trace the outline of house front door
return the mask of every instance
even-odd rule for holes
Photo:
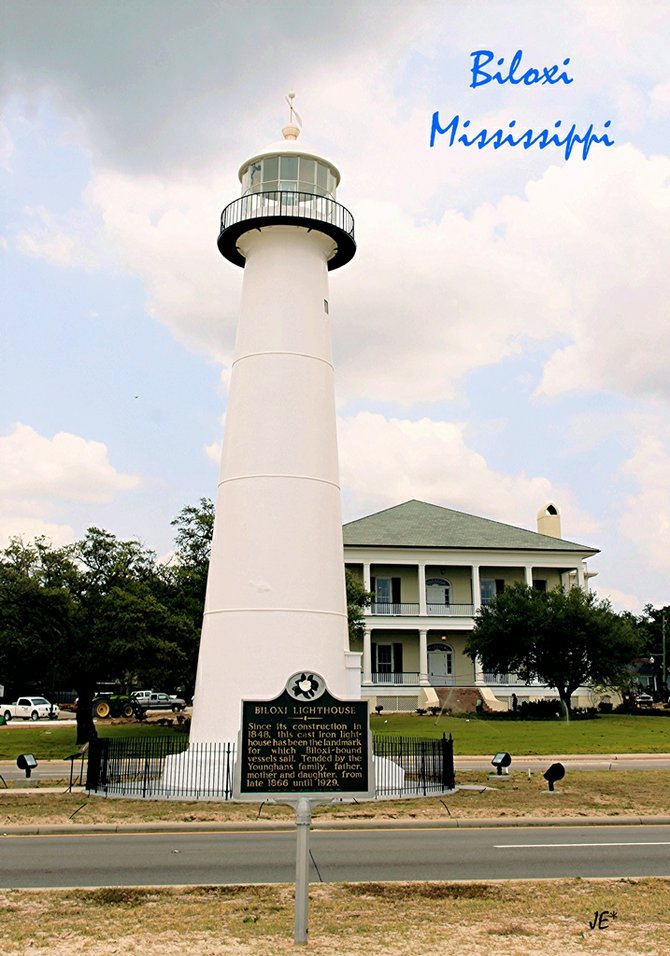
[[[441,644],[432,644],[428,646],[428,670],[430,682],[437,685],[453,684],[453,653],[452,648],[447,645]]]
[[[447,613],[447,609],[450,603],[450,587],[448,582],[441,579],[431,579],[426,582],[426,599],[427,609],[429,614],[437,615]]]

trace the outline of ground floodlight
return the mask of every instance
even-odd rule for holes
[[[512,761],[510,754],[506,752],[502,752],[495,754],[491,762],[494,767],[496,767],[498,775],[502,775],[504,769],[506,773]]]
[[[20,754],[17,759],[17,767],[25,771],[26,778],[30,778],[32,770],[37,767],[37,760],[33,754]]]
[[[548,781],[548,788],[550,792],[554,792],[554,783],[564,778],[565,774],[565,767],[560,763],[554,763],[547,769],[543,775],[544,779]]]

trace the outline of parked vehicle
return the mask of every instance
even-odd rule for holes
[[[132,695],[142,708],[149,710],[172,710],[174,713],[183,711],[186,707],[186,703],[183,699],[160,692],[152,692],[139,691]]]
[[[110,717],[114,718],[118,717],[133,718],[143,719],[146,710],[135,700],[131,696],[124,694],[100,694],[94,698],[91,705],[93,716],[103,719]]]
[[[646,693],[640,693],[636,694],[634,699],[637,706],[643,706],[645,707],[650,706],[654,703],[653,698],[650,694]]]
[[[4,704],[0,705],[0,710],[6,722],[12,719],[19,718],[36,721],[40,719],[54,719],[58,717],[59,709],[58,705],[50,702],[42,697],[19,697],[15,703],[11,704]]]

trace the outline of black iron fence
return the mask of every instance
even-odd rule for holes
[[[158,738],[95,738],[89,745],[86,784],[87,791],[100,795],[163,799],[228,800],[232,797],[235,746],[228,743],[189,743],[188,738],[176,735]],[[385,736],[373,737],[373,746],[376,792],[376,798],[419,796],[441,793],[455,788],[455,780],[452,737],[433,740]]]
[[[373,749],[375,757],[375,781],[377,798],[400,796],[425,796],[455,789],[455,778],[452,737],[443,735],[438,739],[430,739],[383,736],[373,737]]]

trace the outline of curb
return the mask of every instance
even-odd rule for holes
[[[613,817],[567,817],[549,818],[521,817],[505,819],[497,818],[459,818],[428,820],[372,820],[314,821],[312,828],[313,832],[346,830],[459,829],[488,828],[519,828],[613,826],[670,826],[670,816],[617,816]],[[71,824],[25,825],[7,826],[0,828],[0,837],[58,835],[104,835],[142,833],[146,834],[227,832],[261,831],[292,832],[296,829],[293,821],[238,821],[234,822],[152,822],[132,824],[83,824],[77,827]]]

